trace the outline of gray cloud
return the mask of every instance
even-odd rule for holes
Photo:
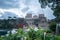
[[[24,13],[28,11],[29,9],[29,7],[26,7],[22,9],[22,13],[23,11]]]
[[[33,1],[31,0],[26,0],[23,2],[27,5],[28,5]]]
[[[18,1],[20,0],[0,0],[0,8],[6,9],[11,8],[15,8],[19,7],[19,2]]]
[[[33,13],[37,14],[38,11],[39,13],[43,13],[43,12],[41,12],[41,8],[39,3],[38,0],[0,0],[0,9],[7,9],[8,11],[11,8],[11,9],[14,9],[14,8],[23,8],[21,10],[24,13],[26,12],[26,13],[32,13],[31,11],[33,11]],[[46,8],[44,13],[48,19],[52,19],[52,18],[55,18],[53,17],[53,13],[47,8],[47,9]],[[15,15],[16,15],[10,12],[5,13],[2,16],[6,16],[7,17],[6,15],[7,15],[7,13],[11,13],[11,14],[8,14],[11,15],[11,14],[13,14],[12,16]],[[25,7],[25,5],[28,7]],[[18,14],[17,12],[16,14]],[[20,16],[21,14],[19,14]],[[21,6],[21,7],[20,6]],[[25,8],[24,7],[25,7]],[[24,15],[24,14],[23,14]],[[51,16],[52,15],[52,16]]]
[[[11,12],[4,12],[4,13],[3,15],[2,13],[0,18],[3,18],[8,19],[8,17],[13,17],[11,18],[16,17],[17,17],[19,16]]]

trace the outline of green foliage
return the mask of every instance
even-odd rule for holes
[[[31,40],[37,39],[36,38],[36,31],[32,30],[34,29],[29,29],[31,30],[27,32],[28,35]]]
[[[46,37],[45,40],[55,40],[55,36],[53,34],[49,33],[45,35],[47,36]]]
[[[46,8],[46,6],[50,7],[52,9],[54,13],[52,14],[56,17],[55,20],[58,24],[60,21],[60,0],[39,0],[40,5],[41,3],[41,8]],[[52,3],[52,5],[49,4]]]
[[[60,16],[60,7],[58,5],[55,9],[54,14],[56,17]]]
[[[56,19],[55,19],[58,24],[60,21],[60,6],[57,6],[54,11],[53,15],[56,16]]]
[[[46,6],[47,6],[54,10],[56,7],[57,6],[59,6],[59,0],[39,0],[40,5],[41,3],[41,8],[46,8]],[[53,3],[51,6],[50,3]],[[57,4],[56,6],[54,5]]]
[[[52,33],[52,31],[50,30],[45,31],[48,33]]]
[[[55,38],[55,40],[60,40],[60,36],[56,35]]]
[[[50,30],[54,32],[55,32],[56,28],[56,23],[55,22],[51,22],[49,26]]]
[[[44,40],[44,32],[48,31],[49,30],[44,30],[38,29],[36,32],[34,29],[30,28],[31,29],[27,32],[24,32],[23,29],[19,28],[16,32],[18,33],[13,34],[9,33],[7,37],[6,35],[4,36],[0,36],[0,40],[23,40],[21,39],[26,40]],[[45,40],[60,40],[60,36],[56,36],[58,35],[54,36],[54,35],[50,33],[46,33],[45,38]]]
[[[43,38],[42,37],[45,30],[43,30],[39,29],[38,31],[37,29],[36,36],[37,40],[42,40]]]

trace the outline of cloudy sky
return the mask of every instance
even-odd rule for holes
[[[49,19],[53,19],[54,18],[53,13],[53,12],[48,6],[44,9],[43,10],[40,6],[40,2],[39,4],[38,0],[0,0],[0,19],[2,17],[6,18],[4,17],[8,17],[6,15],[10,16],[14,15],[12,16],[25,17],[26,13],[32,13],[33,15],[44,14],[45,14],[45,16]],[[9,14],[8,15],[8,13],[9,13]]]

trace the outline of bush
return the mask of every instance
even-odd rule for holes
[[[55,36],[53,34],[49,33],[45,35],[47,36],[46,37],[45,40],[55,40]]]
[[[56,23],[55,22],[51,22],[49,26],[50,30],[53,32],[57,31],[56,30]]]
[[[44,40],[44,32],[46,32],[49,30],[44,30],[38,29],[36,32],[35,30],[30,28],[30,30],[26,32],[22,31],[24,30],[20,28],[16,31],[18,33],[13,34],[9,33],[8,36],[4,35],[6,36],[2,36],[1,35],[0,40],[23,40],[21,39],[26,40],[24,39],[29,40]],[[54,34],[47,32],[49,33],[46,33],[45,38],[45,40],[60,40],[60,36],[55,35],[57,36],[52,35]]]
[[[55,38],[55,40],[60,40],[60,36],[56,35]]]

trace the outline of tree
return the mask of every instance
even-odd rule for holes
[[[60,20],[60,0],[39,0],[40,4],[41,4],[41,8],[46,8],[46,6],[50,7],[55,12],[53,14],[56,17],[56,19],[55,18],[56,22],[60,22],[59,20]],[[49,4],[52,3],[52,5]],[[56,19],[57,19],[57,20]]]
[[[54,15],[56,16],[56,19],[55,19],[58,24],[60,21],[60,6],[57,6],[54,11]]]
[[[53,8],[53,9],[57,7],[55,6],[59,6],[59,4],[60,0],[39,0],[40,3],[42,8],[45,8],[47,6]],[[52,5],[48,5],[51,3],[52,3]]]
[[[51,22],[49,26],[50,30],[53,32],[57,31],[56,30],[56,23],[55,22]]]

